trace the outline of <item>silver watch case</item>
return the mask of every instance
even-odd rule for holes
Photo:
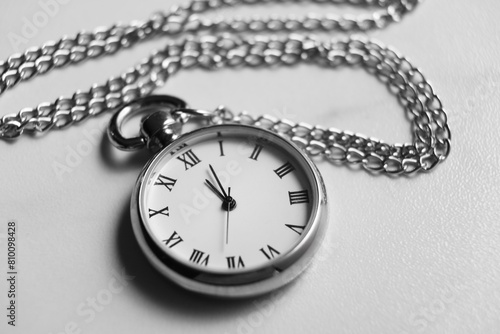
[[[320,245],[325,233],[328,214],[326,190],[321,176],[316,166],[311,160],[297,145],[273,132],[253,126],[238,124],[223,124],[198,129],[183,135],[152,157],[143,169],[138,178],[131,199],[131,220],[134,233],[140,247],[150,263],[163,275],[176,284],[188,290],[206,295],[222,297],[249,297],[263,294],[284,286],[298,276],[309,264]],[[259,137],[264,139],[273,137],[273,141],[279,141],[281,145],[286,145],[299,156],[305,170],[310,173],[314,195],[312,212],[301,239],[290,252],[268,262],[265,267],[250,272],[221,274],[185,265],[161,250],[161,245],[157,244],[148,234],[143,217],[148,217],[140,208],[142,185],[145,180],[145,175],[152,164],[160,157],[176,149],[181,142],[185,142],[208,131],[215,131],[222,128],[232,127],[239,133],[247,133],[253,136],[257,133]]]

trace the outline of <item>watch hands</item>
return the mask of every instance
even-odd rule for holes
[[[205,184],[223,201],[222,205],[222,209],[228,211],[233,210],[236,206],[236,201],[232,197],[227,194],[215,171],[212,166],[213,165],[209,165],[209,167],[219,187],[219,189],[212,183],[207,179],[205,179]]]
[[[226,219],[225,240],[225,244],[228,244],[229,234],[229,219],[230,211],[236,207],[236,203],[235,199],[231,195],[231,187],[228,187],[227,194],[221,183],[215,171],[211,165],[209,165],[210,170],[216,181],[219,187],[219,189],[212,183],[207,179],[205,179],[205,183],[222,201],[222,209],[226,211]]]
[[[226,202],[228,207],[226,215],[226,244],[228,244],[229,226],[229,214],[231,210],[230,208],[231,202],[232,201],[234,201],[230,195],[231,189],[231,187],[228,187],[228,196],[225,201]]]
[[[225,201],[226,197],[211,183],[207,178],[205,181],[207,186],[223,201]]]
[[[212,166],[213,165],[209,165],[209,167],[215,179],[225,198],[229,197],[228,196],[225,191],[219,179]]]

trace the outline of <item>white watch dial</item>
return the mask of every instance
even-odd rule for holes
[[[315,172],[305,156],[296,147],[277,135],[255,127],[236,125],[223,125],[203,129],[184,136],[157,155],[143,174],[138,191],[138,202],[141,232],[155,249],[156,256],[174,267],[179,265],[195,272],[220,275],[247,274],[272,268],[280,272],[280,261],[293,261],[304,245],[318,215],[322,192]]]

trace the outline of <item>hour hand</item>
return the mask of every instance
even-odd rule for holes
[[[205,179],[205,183],[219,198],[223,201],[227,200],[226,199],[226,198],[211,182],[207,179]]]

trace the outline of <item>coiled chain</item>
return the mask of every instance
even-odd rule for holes
[[[369,40],[354,37],[326,42],[296,34],[282,37],[275,33],[305,31],[364,31],[385,26],[390,23],[399,21],[401,17],[415,8],[420,0],[328,0],[333,4],[343,3],[378,8],[374,13],[354,18],[329,15],[322,16],[310,14],[302,18],[273,16],[261,19],[214,19],[202,18],[198,14],[211,9],[242,4],[256,4],[272,2],[268,0],[198,0],[163,13],[156,13],[146,22],[100,28],[91,33],[82,32],[73,37],[66,36],[55,42],[48,42],[41,47],[31,48],[20,54],[15,54],[0,63],[0,94],[21,82],[63,66],[80,62],[86,59],[112,54],[123,48],[128,48],[140,41],[163,35],[185,38],[167,42],[164,49],[153,52],[149,57],[119,76],[110,78],[105,84],[94,84],[88,91],[77,91],[70,97],[61,97],[52,102],[42,103],[33,108],[24,108],[17,113],[3,116],[0,120],[0,138],[13,139],[25,132],[42,133],[54,128],[64,128],[107,110],[113,110],[132,100],[148,95],[180,69],[196,67],[215,69],[223,67],[289,65],[306,62],[332,68],[343,65],[360,66],[387,84],[413,121],[414,143],[390,145],[378,140],[350,132],[276,119],[270,116],[253,117],[243,112],[232,121],[262,126],[288,136],[307,150],[310,155],[322,155],[331,161],[361,165],[369,171],[393,174],[409,174],[421,170],[430,170],[449,154],[451,136],[441,102],[420,71],[411,65],[408,60],[389,48]],[[267,37],[242,34],[248,33],[267,32]],[[326,0],[315,0],[320,4]]]

